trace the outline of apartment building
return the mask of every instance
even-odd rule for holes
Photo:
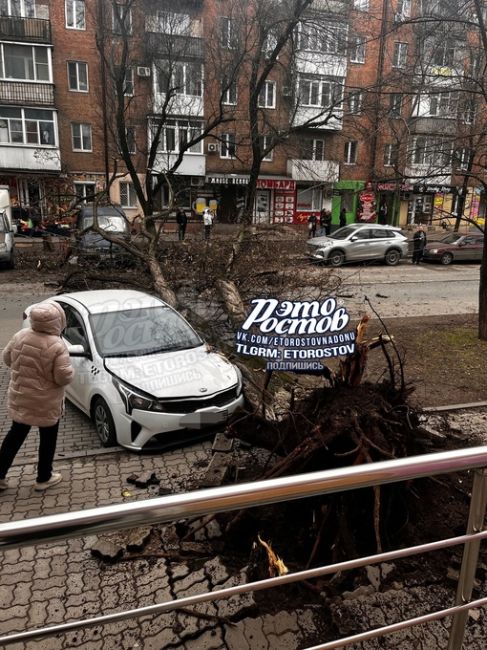
[[[269,25],[263,42],[256,40],[266,22],[254,23],[252,10],[260,7],[258,0],[183,0],[177,2],[142,0],[129,4],[107,0],[0,0],[0,183],[9,185],[13,201],[45,215],[64,211],[76,200],[88,200],[109,184],[111,197],[133,217],[141,212],[129,166],[144,187],[156,188],[155,209],[167,204],[172,190],[179,205],[199,212],[206,204],[217,208],[221,220],[236,220],[244,208],[249,177],[255,173],[256,137],[261,158],[252,212],[257,223],[302,223],[325,207],[332,210],[335,222],[344,206],[349,221],[373,219],[403,224],[429,220],[461,208],[474,218],[482,208],[480,191],[460,174],[471,159],[466,137],[477,116],[465,90],[467,51],[476,44],[460,27],[411,24],[410,18],[441,15],[452,7],[428,0],[317,0],[290,31],[286,43],[256,91],[254,68],[262,69],[271,58],[278,34]]]

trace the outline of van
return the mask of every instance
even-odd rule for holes
[[[15,251],[14,232],[7,216],[6,210],[5,211],[0,212],[0,264],[12,269],[15,267]]]
[[[76,216],[75,246],[77,254],[82,258],[89,258],[100,257],[105,260],[113,258],[119,259],[128,255],[123,248],[109,241],[98,233],[87,229],[94,224],[94,205],[86,204],[79,209]],[[120,206],[113,205],[97,206],[96,213],[99,227],[109,234],[127,240],[130,236],[128,219]]]

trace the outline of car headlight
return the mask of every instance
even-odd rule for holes
[[[148,395],[139,392],[130,386],[113,377],[112,380],[114,385],[117,389],[123,400],[127,413],[131,414],[134,409],[159,412],[163,412],[164,410],[162,403]]]
[[[432,254],[437,254],[439,251],[439,249],[430,249],[426,252],[428,252]]]
[[[239,368],[235,366],[235,367],[237,374],[237,396],[240,396],[242,392],[243,388],[243,379],[242,374]]]

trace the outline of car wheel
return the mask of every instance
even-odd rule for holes
[[[93,401],[92,414],[92,418],[98,435],[103,447],[110,447],[115,445],[117,441],[116,436],[116,432],[114,422],[109,407],[103,398],[98,397]]]
[[[440,260],[442,265],[448,265],[452,263],[453,259],[453,255],[451,253],[447,253],[447,252],[442,255]]]
[[[394,249],[387,251],[387,252],[385,256],[385,263],[388,265],[393,266],[398,264],[401,256],[399,251]]]
[[[337,267],[341,266],[344,262],[345,258],[344,254],[340,251],[333,251],[329,254],[328,258],[328,262],[330,266]]]
[[[13,251],[10,258],[10,260],[6,263],[6,267],[9,269],[15,269],[15,257]]]

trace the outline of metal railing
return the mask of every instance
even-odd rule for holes
[[[130,618],[163,613],[204,602],[214,601],[249,592],[262,590],[347,570],[464,544],[464,553],[459,579],[455,606],[313,647],[307,650],[331,650],[369,639],[386,635],[405,628],[452,616],[448,650],[461,650],[469,609],[487,605],[487,597],[471,601],[473,585],[481,540],[487,538],[487,531],[483,531],[487,500],[487,447],[477,447],[468,449],[438,453],[275,479],[202,490],[142,501],[0,524],[0,551],[81,536],[131,528],[138,525],[160,524],[185,518],[341,492],[442,474],[471,470],[475,472],[466,534],[456,537],[297,572],[273,578],[101,616],[35,629],[0,637],[0,646],[30,639],[54,635],[90,626],[111,623]]]
[[[42,19],[30,17],[8,16],[0,16],[0,32],[2,40],[10,40],[26,42],[51,43],[51,24],[49,19]]]
[[[20,81],[2,81],[0,83],[0,102],[2,103],[22,105],[26,104],[48,106],[54,106],[54,85],[49,83],[20,82]]]

